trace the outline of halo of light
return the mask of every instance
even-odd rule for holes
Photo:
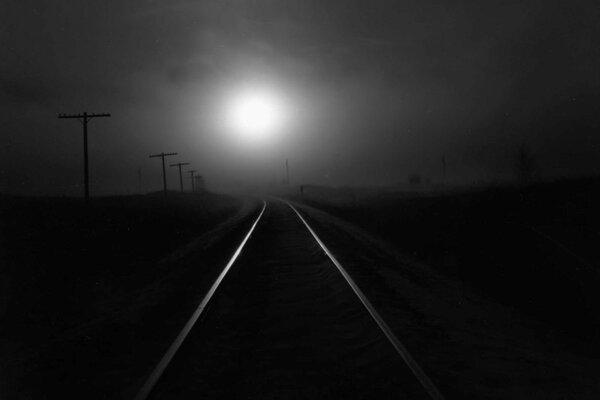
[[[270,141],[280,132],[285,118],[285,112],[284,107],[281,101],[275,94],[265,90],[260,90],[254,89],[245,91],[236,95],[230,103],[226,118],[229,126],[238,138],[247,142],[264,143]]]

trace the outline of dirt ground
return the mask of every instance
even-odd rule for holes
[[[398,199],[354,199],[331,202],[304,195],[301,208],[316,230],[397,332],[448,398],[473,399],[591,399],[600,397],[600,365],[597,354],[597,343],[593,335],[579,331],[584,325],[568,325],[573,319],[578,324],[587,311],[580,308],[590,305],[580,298],[565,300],[574,315],[572,320],[561,315],[565,311],[562,307],[553,311],[559,321],[548,322],[546,315],[552,315],[555,300],[546,304],[547,308],[541,313],[536,312],[548,295],[538,286],[546,284],[561,288],[564,295],[574,291],[571,280],[563,280],[564,288],[555,280],[563,276],[551,270],[546,278],[543,269],[533,272],[521,268],[523,261],[503,270],[502,265],[518,258],[520,249],[511,248],[513,241],[504,241],[494,246],[496,251],[504,249],[505,257],[469,257],[466,264],[463,252],[470,248],[475,255],[490,248],[474,249],[475,243],[453,244],[472,237],[472,226],[495,223],[498,215],[516,214],[506,193],[486,194],[478,198],[472,194],[456,198],[412,198],[404,202]],[[483,201],[495,196],[496,214],[469,227],[467,236],[465,220],[476,221],[490,205]],[[432,262],[431,252],[446,251],[452,258],[452,270],[444,269],[448,262]],[[541,293],[532,305],[519,306],[523,300],[524,282],[517,282],[521,278],[529,287],[529,294]],[[582,207],[576,215],[571,214],[571,225],[576,227],[582,214],[593,214],[594,210]],[[538,221],[547,221],[547,232],[551,231],[553,219],[545,217],[543,211],[538,209]],[[503,279],[494,283],[501,288],[489,288],[498,273],[505,273]],[[581,186],[579,196],[585,204],[593,198],[581,194]],[[537,215],[521,210],[524,216],[534,219]],[[493,229],[479,230],[479,235],[484,237]],[[469,275],[474,267],[481,270],[473,277]],[[501,260],[489,267],[489,259]],[[571,202],[566,202],[571,209],[579,209]],[[576,342],[574,332],[584,338]],[[563,220],[562,225],[568,215],[557,213]],[[413,234],[404,244],[401,239]],[[547,246],[534,250],[542,253]],[[572,268],[573,262],[561,266]],[[448,221],[459,220],[453,225]]]

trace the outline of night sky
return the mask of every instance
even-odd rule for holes
[[[161,151],[180,153],[169,162],[189,162],[214,187],[282,180],[285,158],[289,158],[292,182],[338,185],[391,185],[404,182],[415,172],[435,182],[442,178],[442,155],[447,159],[449,182],[461,183],[512,179],[517,149],[525,143],[532,149],[541,178],[600,174],[600,3],[596,1],[352,1],[348,0],[162,1],[63,1],[3,0],[0,6],[0,193],[80,195],[82,182],[82,128],[76,120],[57,119],[57,113],[110,112],[113,117],[92,120],[89,125],[91,194],[138,193],[140,171],[143,192],[161,189],[160,162],[147,156]],[[278,137],[262,145],[242,144],[224,128],[222,111],[230,96],[248,86],[268,87],[280,94],[290,114]],[[168,169],[171,189],[177,189],[177,168]]]

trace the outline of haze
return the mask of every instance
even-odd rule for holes
[[[136,193],[161,189],[160,163],[147,155],[159,152],[179,152],[173,162],[190,162],[212,187],[231,187],[278,182],[284,177],[285,160],[289,158],[291,182],[336,185],[394,185],[406,182],[412,173],[436,183],[442,180],[442,156],[447,161],[447,184],[512,180],[517,149],[524,144],[533,150],[539,179],[599,174],[600,146],[600,7],[596,1],[560,2],[526,1],[368,1],[76,1],[4,1],[0,7],[0,131],[3,139],[0,154],[0,191],[5,193],[69,195],[81,194],[82,128],[75,120],[57,120],[57,113],[110,112],[112,117],[89,122],[90,174],[92,195]],[[274,139],[258,144],[241,141],[223,122],[227,102],[250,85],[276,91],[290,112]],[[177,188],[177,170],[168,168],[169,188]]]

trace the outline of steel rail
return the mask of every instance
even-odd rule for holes
[[[262,216],[266,208],[266,203],[263,199],[263,205],[262,210],[245,237],[229,261],[215,281],[199,305],[174,341],[159,362],[135,396],[133,400],[145,400],[149,395],[156,384],[191,330],[227,273],[240,254],[244,246],[250,237]]]
[[[331,252],[320,239],[303,217],[293,205],[286,201],[287,205],[295,212],[317,242],[340,272],[371,316],[387,338],[421,384],[432,400],[444,400],[444,397],[427,375],[396,336],[391,329],[375,309],[369,300]]]

